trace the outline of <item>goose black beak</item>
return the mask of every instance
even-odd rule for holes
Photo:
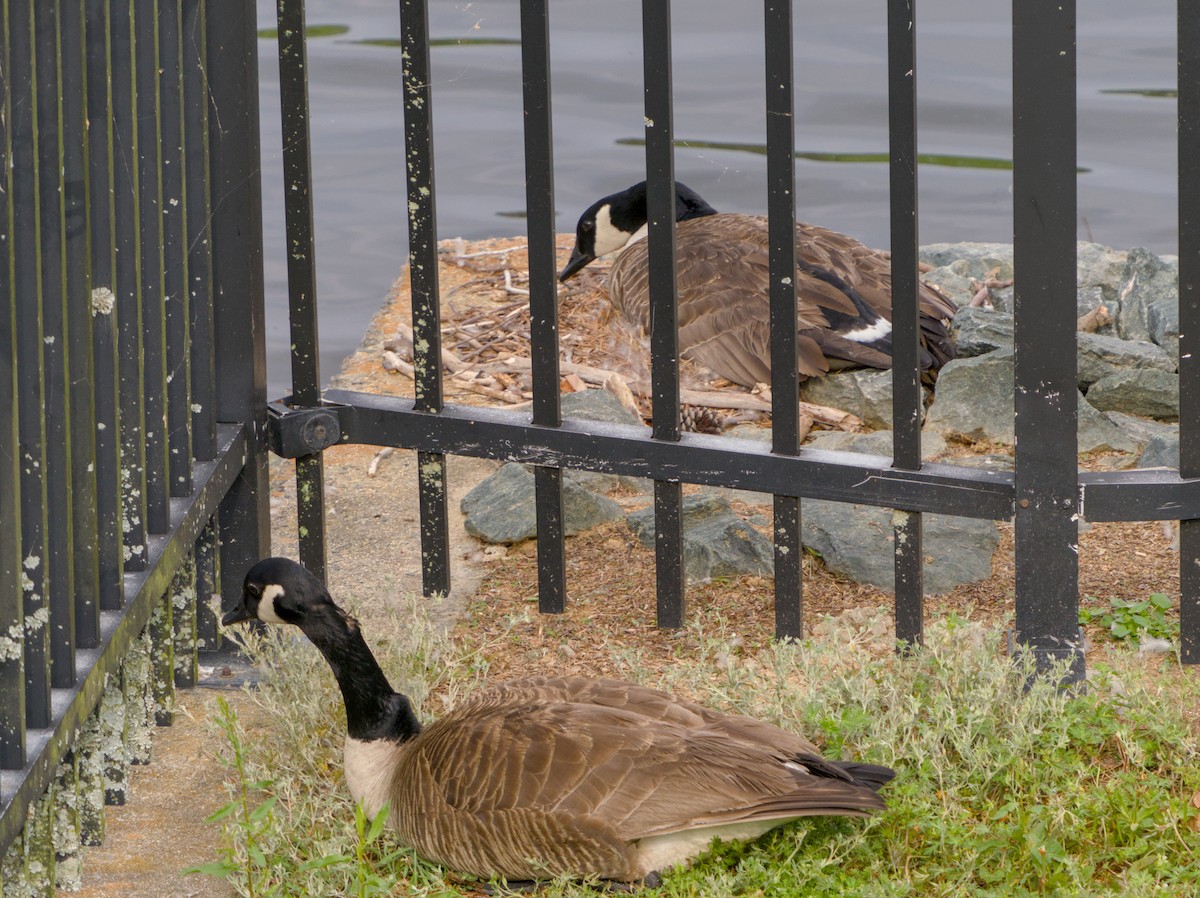
[[[243,597],[242,602],[235,608],[225,613],[221,620],[222,626],[230,626],[233,624],[252,619],[254,616],[250,612]]]
[[[565,282],[568,280],[589,263],[595,259],[594,255],[582,253],[577,247],[573,249],[571,257],[559,276],[559,282]]]

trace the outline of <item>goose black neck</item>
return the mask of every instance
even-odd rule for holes
[[[301,629],[320,651],[330,665],[341,691],[346,710],[348,735],[359,740],[387,739],[404,741],[418,734],[422,730],[407,697],[394,691],[366,643],[357,622],[332,604],[301,624]]]

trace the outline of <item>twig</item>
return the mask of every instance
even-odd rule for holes
[[[771,404],[754,395],[733,391],[714,391],[680,390],[680,399],[682,403],[713,408],[738,409],[771,412]],[[862,420],[856,416],[838,409],[801,401],[799,405],[800,410],[817,421],[846,430],[855,431],[862,428]],[[586,382],[603,386],[612,376],[621,377],[619,373],[596,367],[575,363],[560,362],[560,372],[576,374]],[[532,367],[529,359],[514,356],[497,363],[481,366],[479,370],[496,371],[511,371],[525,373],[531,371]],[[625,381],[633,393],[644,397],[649,395],[649,390],[629,384]]]
[[[377,452],[370,463],[366,474],[370,477],[376,476],[380,462],[395,453],[395,447],[384,447]]]
[[[520,288],[513,286],[511,270],[507,268],[504,270],[505,288],[505,292],[509,294],[526,296],[530,296],[530,291],[525,289]]]
[[[1077,330],[1081,332],[1094,333],[1100,328],[1112,322],[1112,317],[1106,305],[1101,304],[1077,319]]]

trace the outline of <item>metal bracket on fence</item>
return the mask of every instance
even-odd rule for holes
[[[341,414],[350,407],[341,404],[331,403],[315,407],[295,407],[291,405],[291,396],[268,405],[268,441],[270,450],[282,458],[296,458],[314,454],[339,443],[343,438],[344,429],[341,424]]]

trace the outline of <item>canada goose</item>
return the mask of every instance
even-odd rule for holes
[[[720,213],[684,184],[676,182],[676,280],[680,356],[693,360],[725,379],[749,387],[770,381],[768,218],[734,213]],[[892,363],[890,254],[868,248],[848,235],[800,222],[796,226],[796,294],[799,373],[802,379],[846,367],[890,368]],[[598,200],[579,218],[574,249],[559,278],[564,283],[597,257],[620,250],[609,274],[607,285],[612,302],[630,322],[648,333],[650,324],[648,276],[646,182]],[[955,306],[931,286],[920,285],[921,367],[925,381],[932,382],[938,369],[956,355],[948,333]]]
[[[876,792],[895,775],[889,767],[824,760],[805,739],[755,719],[723,714],[646,687],[613,680],[552,676],[513,680],[478,693],[437,722],[423,728],[406,697],[392,690],[353,618],[335,604],[322,583],[294,561],[272,557],[256,563],[245,576],[241,605],[224,616],[224,625],[250,619],[297,625],[328,660],[346,705],[345,777],[351,794],[372,817],[390,801],[390,822],[402,840],[424,857],[464,874],[532,881],[562,875],[634,882],[705,851],[713,838],[750,839],[797,817],[823,814],[860,816],[886,807]]]

